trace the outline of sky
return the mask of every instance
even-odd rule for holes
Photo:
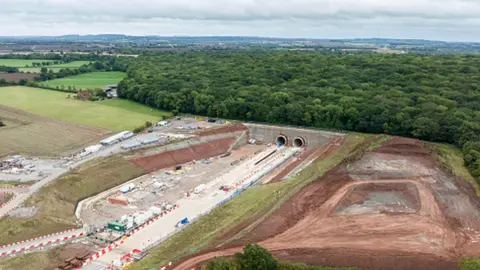
[[[97,34],[156,35],[167,36],[255,36],[278,37],[327,38],[400,38],[454,41],[480,41],[480,0],[0,0],[0,36],[32,35]]]

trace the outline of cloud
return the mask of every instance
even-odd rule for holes
[[[474,40],[480,38],[473,35],[480,26],[480,1],[469,0],[241,0],[76,0],[0,0],[0,35],[43,35],[103,33],[122,33],[136,35],[252,35],[331,38],[350,37],[387,37],[456,40]]]

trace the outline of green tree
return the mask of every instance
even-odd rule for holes
[[[234,255],[243,270],[276,270],[278,262],[268,251],[268,250],[256,244],[248,244],[243,248],[243,253],[238,253]]]
[[[215,258],[215,259],[209,262],[206,266],[201,269],[205,270],[240,270],[242,269],[238,262],[234,260],[225,258]]]

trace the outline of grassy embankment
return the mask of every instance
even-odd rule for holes
[[[159,246],[151,250],[146,258],[133,265],[133,270],[144,269],[156,269],[160,266],[170,261],[174,261],[220,243],[215,241],[218,235],[220,235],[236,224],[262,214],[267,215],[279,207],[291,196],[297,192],[308,183],[316,179],[338,164],[347,157],[354,148],[371,135],[352,134],[347,136],[346,141],[335,154],[326,158],[319,158],[303,170],[292,180],[261,186],[256,186],[249,189],[239,196],[229,202],[214,210],[209,214],[199,219],[180,232],[176,234]]]
[[[154,109],[146,109],[144,105],[126,101],[124,105],[111,106],[93,102],[76,100],[72,98],[68,99],[69,94],[55,91],[51,91],[35,88],[16,86],[18,87],[4,87],[0,88],[0,99],[2,104],[28,112],[60,120],[104,128],[115,131],[128,130],[132,130],[148,121],[155,122],[160,120],[161,116],[170,117],[170,113]],[[123,100],[117,103],[122,104]],[[116,102],[112,101],[113,105]]]
[[[34,217],[26,218],[7,217],[0,220],[0,245],[27,239],[71,228],[75,226],[75,218],[74,214],[76,203],[83,199],[97,194],[102,191],[107,190],[139,176],[145,174],[144,170],[118,156],[110,156],[112,157],[97,159],[89,162],[81,166],[62,176],[58,179],[40,189],[40,191],[28,199],[24,205],[27,207],[34,206],[38,209],[38,213]]]
[[[478,196],[480,196],[480,185],[464,165],[463,155],[460,149],[456,148],[455,146],[443,144],[431,144],[435,147],[433,149],[436,154],[438,160],[444,168],[448,170],[453,174],[457,176],[461,177],[471,184],[475,190]]]
[[[477,195],[480,196],[480,186],[475,179],[464,165],[463,156],[461,150],[451,145],[441,144],[430,144],[435,147],[433,149],[436,154],[438,160],[442,165],[446,169],[450,171],[455,175],[461,177],[467,181],[472,185],[475,190]],[[460,270],[480,270],[480,258],[469,258],[461,261],[460,266]]]
[[[480,259],[465,259],[461,261],[460,270],[479,270],[480,268]]]
[[[59,79],[49,80],[40,84],[42,85],[54,88],[57,87],[61,88],[63,86],[65,89],[69,86],[74,87],[78,90],[83,89],[83,90],[90,89],[103,88],[108,85],[115,85],[119,83],[122,79],[126,77],[126,73],[122,72],[91,72]]]

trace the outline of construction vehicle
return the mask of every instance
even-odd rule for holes
[[[189,222],[188,218],[185,218],[183,219],[178,222],[177,223],[175,226],[177,228],[181,227],[189,223]]]
[[[222,185],[223,186],[220,186],[219,190],[221,190],[227,192],[231,190],[231,187],[230,186],[226,186]]]

